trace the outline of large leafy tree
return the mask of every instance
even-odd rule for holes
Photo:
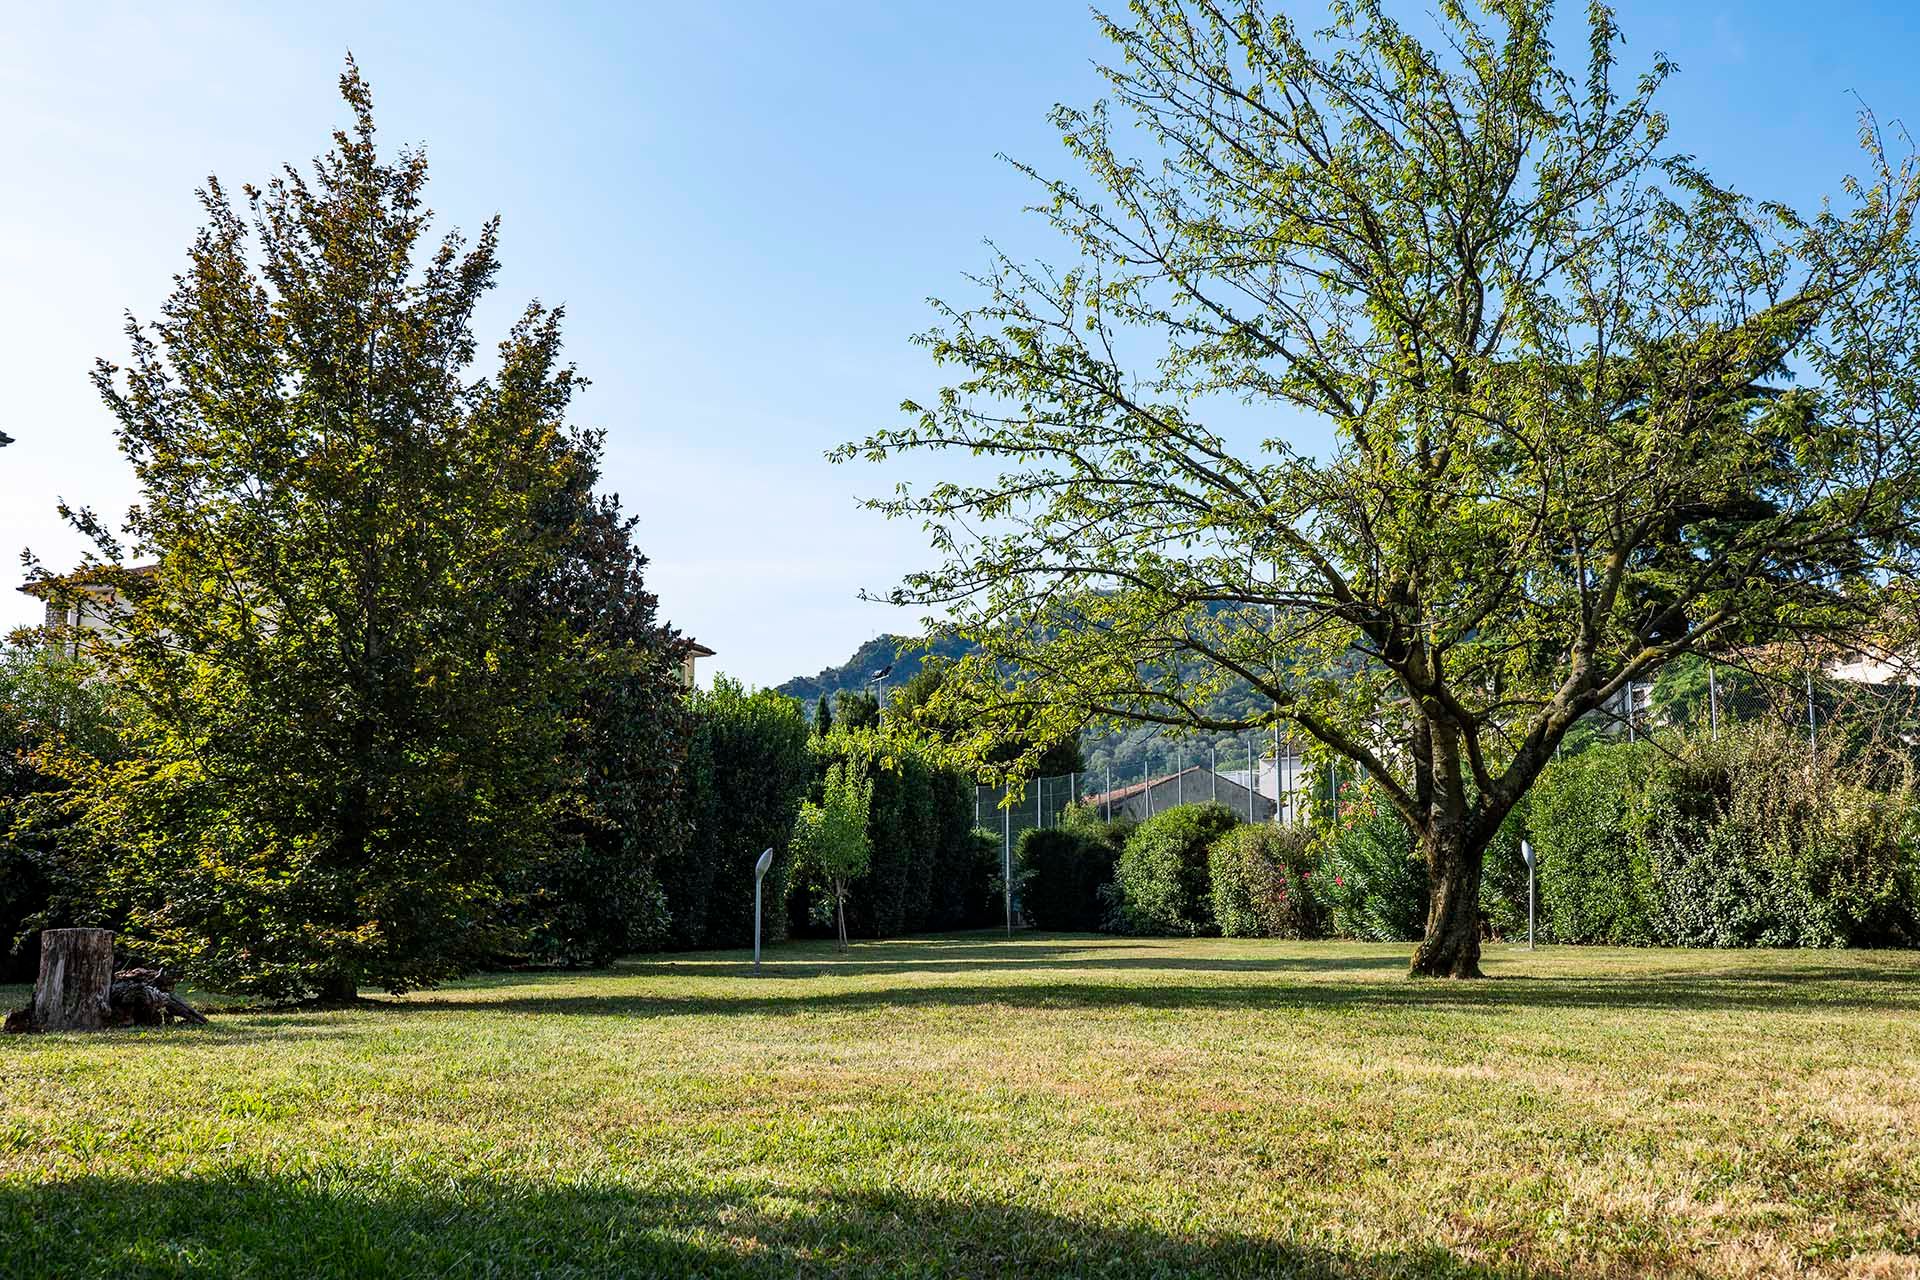
[[[927,450],[986,458],[927,490],[905,489],[872,505],[930,529],[939,561],[895,590],[981,643],[942,686],[980,758],[1040,725],[1143,721],[1211,733],[1285,724],[1362,767],[1415,836],[1433,891],[1416,973],[1477,975],[1483,851],[1571,725],[1681,654],[1819,637],[1849,642],[1875,627],[1883,588],[1916,568],[1916,341],[1915,166],[1888,160],[1870,118],[1861,123],[1868,174],[1811,215],[1741,197],[1664,148],[1663,60],[1623,86],[1613,15],[1592,6],[1583,66],[1557,61],[1544,0],[1441,4],[1430,45],[1365,0],[1339,0],[1317,36],[1250,0],[1136,0],[1127,20],[1102,21],[1120,56],[1106,69],[1111,101],[1054,115],[1086,183],[1042,179],[1042,212],[1077,258],[1063,271],[999,258],[973,308],[945,307],[924,345],[958,380],[902,424],[841,452],[881,460]],[[1235,715],[1208,709],[1231,680],[1250,682],[1262,701]]]
[[[580,547],[581,486],[593,445],[565,425],[577,378],[560,357],[560,313],[531,305],[500,341],[491,372],[475,374],[474,310],[495,280],[497,220],[469,244],[456,231],[431,240],[424,153],[379,155],[368,89],[350,63],[340,83],[354,120],[307,174],[292,168],[236,205],[216,180],[200,194],[208,221],[156,323],[127,323],[132,356],[124,368],[102,362],[95,377],[142,492],[119,541],[85,512],[74,518],[101,537],[106,564],[82,575],[119,593],[123,636],[90,644],[105,674],[133,698],[129,759],[106,765],[68,758],[73,802],[92,837],[96,877],[124,914],[133,943],[213,983],[281,996],[346,996],[362,983],[400,990],[451,975],[502,944],[503,901],[519,869],[541,856],[580,782],[561,748],[579,702],[573,626],[556,594],[591,608],[591,581],[566,589],[562,564]]]

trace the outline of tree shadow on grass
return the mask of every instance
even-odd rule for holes
[[[54,1277],[107,1276],[552,1276],[855,1277],[931,1276],[1272,1277],[1336,1278],[1519,1275],[1478,1265],[1436,1247],[1361,1254],[1234,1234],[1172,1234],[1142,1225],[1114,1226],[1012,1204],[879,1193],[779,1195],[745,1188],[663,1193],[610,1184],[563,1186],[471,1180],[394,1185],[389,1173],[335,1166],[305,1178],[236,1173],[148,1180],[95,1176],[34,1185],[0,1184],[0,1274]]]
[[[1911,981],[1841,980],[1828,973],[1811,993],[1807,976],[1729,978],[1653,977],[1586,979],[1516,977],[1467,982],[1395,978],[1387,981],[1217,983],[1012,980],[988,983],[950,981],[813,992],[794,991],[786,983],[763,994],[722,992],[609,994],[567,991],[564,987],[466,999],[418,995],[383,1005],[399,1012],[509,1013],[641,1017],[784,1014],[964,1006],[1064,1009],[1121,1008],[1236,1011],[1338,1009],[1439,1012],[1550,1009],[1598,1011],[1740,1011],[1760,1013],[1827,1010],[1920,1011],[1920,992]]]

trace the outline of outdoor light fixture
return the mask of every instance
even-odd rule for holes
[[[755,864],[754,968],[755,975],[759,974],[761,958],[762,913],[762,881],[770,867],[773,857],[773,848],[767,848],[758,858]]]
[[[1535,915],[1535,859],[1533,849],[1529,841],[1522,839],[1520,846],[1528,871],[1528,951],[1534,950]]]

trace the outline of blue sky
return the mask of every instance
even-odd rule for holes
[[[57,496],[118,513],[135,495],[87,376],[94,356],[122,354],[121,313],[153,314],[198,222],[192,191],[211,172],[234,186],[321,151],[343,116],[334,81],[350,48],[373,86],[385,140],[426,143],[435,170],[431,198],[444,223],[471,228],[496,211],[503,216],[505,270],[481,331],[488,342],[530,296],[568,305],[569,353],[595,384],[578,404],[578,421],[608,430],[607,482],[637,515],[655,586],[672,621],[721,652],[713,666],[764,684],[842,661],[862,640],[913,621],[856,598],[861,587],[882,588],[925,555],[917,530],[878,521],[854,505],[897,477],[823,462],[822,450],[894,419],[896,404],[937,384],[909,337],[928,322],[927,296],[967,299],[963,273],[983,266],[985,237],[1023,254],[1060,255],[1036,220],[1020,211],[1032,193],[995,155],[1002,152],[1066,173],[1046,108],[1098,96],[1090,64],[1102,45],[1085,8],[1071,3],[874,3],[719,3],[656,5],[5,5],[0,51],[0,283],[0,426],[18,441],[0,453],[0,552],[30,546],[55,565],[81,550],[53,513]],[[1676,145],[1747,191],[1807,204],[1856,166],[1854,92],[1885,118],[1920,120],[1920,92],[1906,78],[1920,48],[1920,6],[1891,2],[1660,4],[1621,4],[1630,67],[1663,50],[1682,68],[1664,98]],[[0,591],[0,627],[30,620],[32,601]],[[1282,6],[1311,19],[1319,3]]]

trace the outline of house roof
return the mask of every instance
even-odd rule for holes
[[[1182,770],[1165,774],[1083,798],[1082,803],[1091,805],[1111,802],[1118,803],[1132,797],[1141,795],[1152,789],[1175,782],[1188,775],[1211,773],[1229,785],[1246,789],[1246,784],[1217,771],[1209,770],[1205,765],[1194,765]]]

